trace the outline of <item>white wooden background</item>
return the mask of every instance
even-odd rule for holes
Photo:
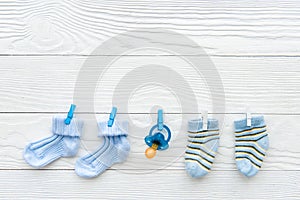
[[[54,198],[59,199],[180,199],[300,199],[300,33],[300,2],[296,0],[268,1],[257,1],[165,0],[154,1],[144,0],[63,1],[22,0],[18,1],[0,1],[0,147],[0,199]],[[80,179],[74,172],[74,164],[77,158],[60,160],[42,170],[33,170],[22,160],[22,151],[26,144],[49,135],[52,115],[56,113],[65,113],[72,102],[74,86],[79,69],[91,51],[102,42],[119,33],[136,28],[156,28],[165,28],[186,35],[205,48],[218,70],[222,79],[226,96],[225,123],[222,132],[219,152],[211,174],[200,180],[194,180],[188,177],[184,171],[183,156],[171,158],[161,156],[155,161],[148,161],[143,157],[144,145],[142,139],[145,133],[140,133],[141,138],[129,137],[132,144],[132,151],[128,160],[124,165],[116,165],[98,178],[91,180]],[[239,174],[234,163],[234,149],[233,120],[242,118],[247,104],[254,113],[264,113],[270,135],[270,149],[260,173],[256,177],[248,179]],[[97,109],[101,114],[96,116],[107,117],[104,113],[109,110],[111,97],[110,88],[118,79],[118,66],[137,66],[141,63],[163,62],[189,73],[187,66],[179,61],[174,56],[145,54],[123,56],[115,65],[114,76],[100,88],[102,98],[97,98]],[[131,116],[137,123],[151,125],[148,113],[152,103],[146,99],[150,96],[155,100],[155,90],[150,88],[146,93],[137,93],[130,108]],[[195,115],[178,113],[178,106],[175,101],[167,104],[173,106],[166,118],[178,138],[185,139],[185,133],[179,132],[176,125],[182,122],[178,119],[188,120]],[[209,109],[208,92],[204,89],[195,92],[199,102]],[[160,170],[149,171],[161,160],[176,159],[172,164]],[[85,135],[82,141],[95,141],[87,148],[93,150],[99,142],[95,134]],[[184,145],[173,145],[172,149],[184,152]],[[85,134],[96,124],[87,123]],[[85,154],[86,150],[82,148],[78,156]],[[199,80],[191,78],[193,84]],[[162,101],[169,102],[170,98]]]

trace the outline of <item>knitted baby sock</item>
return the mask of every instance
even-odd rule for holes
[[[70,157],[75,156],[78,150],[79,146],[80,134],[82,131],[83,126],[83,122],[73,118],[69,125],[65,125],[65,117],[61,116],[55,116],[52,120],[52,130],[53,136],[44,139],[30,144],[26,146],[23,156],[26,162],[33,167],[37,168],[41,168],[56,160],[61,157]]]
[[[129,154],[130,149],[130,145],[127,139],[128,131],[128,122],[121,122],[115,121],[113,127],[108,127],[106,122],[102,122],[98,123],[99,131],[99,137],[103,137],[104,140],[101,146],[93,153],[85,156],[77,160],[75,168],[76,175],[86,178],[92,178],[97,176],[101,174],[105,171],[110,167],[116,163],[120,163],[125,161]]]
[[[219,136],[218,121],[214,119],[208,119],[207,130],[203,130],[203,122],[201,118],[197,120],[192,120],[188,122],[188,143],[187,148],[185,154],[185,158],[186,170],[189,175],[194,178],[198,178],[206,175],[210,170],[214,160],[219,144]]]
[[[236,137],[235,154],[236,162],[238,170],[247,177],[251,177],[257,174],[262,165],[265,154],[269,146],[268,134],[266,130],[266,127],[263,116],[259,116],[257,117],[252,117],[251,121],[251,125],[249,128],[247,125],[247,119],[240,120],[234,122],[235,126],[235,139]]]

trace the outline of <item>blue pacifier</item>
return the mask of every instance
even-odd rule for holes
[[[169,148],[169,144],[168,144],[171,138],[171,132],[168,126],[164,125],[163,122],[163,110],[158,110],[158,117],[157,124],[152,127],[150,131],[148,136],[145,137],[145,143],[150,147],[145,150],[145,156],[149,159],[155,157],[157,149],[158,150],[165,150]],[[165,139],[163,132],[166,132],[168,135],[167,139]]]

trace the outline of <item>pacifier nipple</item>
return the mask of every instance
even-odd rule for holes
[[[151,147],[147,148],[145,152],[145,156],[149,159],[153,159],[151,158],[155,157],[158,146],[157,144],[153,143]]]

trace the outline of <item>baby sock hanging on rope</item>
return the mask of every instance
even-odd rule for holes
[[[104,172],[113,165],[117,163],[120,163],[125,161],[129,154],[130,149],[130,145],[127,139],[128,123],[126,122],[119,122],[121,123],[116,122],[112,127],[107,127],[107,122],[99,122],[99,137],[103,137],[103,142],[100,146],[95,152],[91,154],[87,154],[87,155],[77,160],[75,168],[75,172],[81,177],[90,178],[96,177]]]
[[[114,164],[124,162],[127,158],[129,154],[130,149],[130,145],[127,139],[128,131],[128,121],[116,121],[112,122],[111,126],[108,126],[109,123],[105,122],[98,122],[99,133],[99,137],[103,137],[103,142],[101,146],[93,153],[85,156],[77,160],[75,168],[76,175],[87,178],[92,178],[98,176],[104,172]]]
[[[188,143],[187,148],[185,154],[185,160],[186,170],[189,175],[194,178],[199,178],[205,176],[210,171],[219,146],[219,134],[218,121],[214,119],[209,119],[207,122],[207,130],[203,128],[203,119],[198,119],[196,120],[192,120],[188,122]]]
[[[37,168],[41,168],[58,159],[62,157],[71,157],[75,156],[79,148],[80,142],[80,135],[82,131],[83,126],[83,122],[73,117],[73,112],[75,108],[75,105],[72,105],[69,113],[67,118],[63,116],[54,116],[52,120],[52,131],[53,135],[49,137],[36,142],[31,143],[25,147],[23,156],[26,162],[33,167]]]
[[[257,174],[262,165],[266,152],[269,147],[269,143],[268,134],[266,130],[266,126],[263,115],[256,117],[252,117],[251,122],[251,126],[247,126],[247,119],[240,120],[234,122],[235,128],[235,137],[236,141],[235,150],[235,157],[238,170],[247,177],[251,177]]]

